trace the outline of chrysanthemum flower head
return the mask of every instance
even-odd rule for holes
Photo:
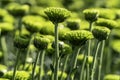
[[[110,28],[108,29],[118,28],[118,26],[117,22],[116,22],[113,20],[106,19],[102,18],[100,18],[95,22],[97,26],[104,26]]]
[[[90,22],[93,22],[97,20],[99,15],[99,11],[95,9],[85,9],[83,12],[86,20]]]
[[[99,26],[95,26],[97,27],[93,28],[92,32],[95,38],[101,41],[102,40],[106,40],[108,37],[110,33],[110,29],[106,27]]]
[[[50,42],[51,41],[47,38],[46,38],[38,35],[34,37],[34,43],[35,47],[41,50],[46,49],[48,45]]]
[[[23,49],[27,48],[29,44],[30,38],[29,36],[20,35],[16,35],[14,39],[14,45],[16,48]]]
[[[65,36],[66,40],[67,40],[73,45],[77,46],[81,46],[85,44],[87,40],[94,38],[93,37],[92,33],[88,31],[84,30],[73,30],[75,31],[71,31],[67,32]]]
[[[50,8],[46,8],[44,12],[45,12],[45,13],[48,17],[50,21],[54,23],[58,23],[62,22],[70,16],[70,11],[67,10],[67,9],[55,7],[48,7]]]

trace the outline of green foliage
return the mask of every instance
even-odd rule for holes
[[[108,37],[110,33],[110,29],[106,27],[99,26],[95,26],[97,27],[93,28],[92,32],[95,38],[99,40],[99,41],[104,40],[106,40]]]
[[[116,21],[107,19],[100,18],[96,21],[96,25],[99,26],[104,26],[110,28],[108,29],[118,28],[118,23],[117,25]]]
[[[24,71],[17,71],[16,73],[15,80],[30,80],[30,74],[28,72]],[[3,77],[6,78],[10,79],[11,80],[12,80],[13,72],[14,71],[10,71],[6,73],[5,73]]]
[[[107,74],[104,78],[104,80],[120,80],[120,75],[114,74]]]
[[[85,44],[87,40],[94,38],[93,37],[92,33],[88,31],[84,30],[73,30],[75,31],[71,31],[67,32],[65,36],[66,40],[68,40],[72,45],[76,46],[80,46]]]
[[[96,9],[85,9],[83,12],[86,20],[90,22],[93,22],[97,20],[99,15],[99,11]]]
[[[39,32],[40,31],[42,27],[42,23],[44,20],[44,19],[38,16],[35,16],[30,15],[23,17],[22,21],[28,31],[32,32],[30,33]]]
[[[45,12],[45,13],[48,17],[50,21],[52,21],[54,23],[58,23],[62,22],[70,16],[70,11],[66,10],[68,9],[54,7],[50,7],[46,8],[44,12]]]

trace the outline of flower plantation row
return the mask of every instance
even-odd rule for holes
[[[105,74],[102,69],[103,65],[104,49],[106,40],[108,40],[109,42],[107,42],[107,47],[111,46],[109,45],[112,38],[111,33],[112,29],[117,28],[115,29],[119,28],[119,23],[118,25],[116,21],[110,19],[106,19],[106,14],[104,18],[100,18],[101,14],[101,10],[99,9],[85,9],[83,12],[85,19],[89,24],[89,28],[85,29],[81,29],[80,26],[80,21],[82,21],[78,18],[73,18],[74,15],[69,11],[67,9],[55,7],[49,7],[45,9],[41,12],[41,16],[35,15],[29,15],[29,8],[31,8],[27,5],[13,4],[15,5],[11,4],[6,7],[7,11],[3,9],[0,9],[0,19],[1,43],[2,41],[1,46],[4,53],[3,56],[3,60],[2,60],[4,65],[8,65],[8,60],[9,56],[6,45],[5,40],[5,36],[9,34],[6,33],[11,33],[12,37],[13,37],[11,41],[10,41],[13,46],[13,50],[14,50],[15,59],[12,64],[12,65],[8,67],[8,71],[2,73],[1,80],[55,80],[101,80],[104,76],[104,80],[118,80],[120,79],[120,75],[110,74],[105,76],[102,75]],[[14,20],[13,16],[17,19],[16,24],[14,24]],[[108,69],[111,65],[107,65]],[[6,36],[9,38],[11,39],[11,37]],[[109,64],[109,59],[108,62]],[[109,36],[109,40],[108,39]]]

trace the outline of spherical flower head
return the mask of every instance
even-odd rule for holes
[[[86,20],[90,22],[93,22],[97,20],[99,15],[99,11],[95,9],[85,9],[83,12]]]
[[[28,72],[24,71],[16,71],[16,73],[15,80],[30,80],[30,74]],[[6,73],[5,74],[3,77],[8,79],[12,80],[13,75],[13,71],[10,71]]]
[[[85,44],[87,40],[94,38],[93,37],[92,33],[88,31],[84,30],[73,30],[75,31],[71,31],[67,32],[65,36],[66,40],[68,40],[72,45],[77,46],[81,46]]]
[[[66,10],[68,9],[54,7],[48,7],[50,8],[46,8],[44,12],[45,12],[45,13],[48,17],[50,21],[54,23],[58,23],[62,22],[70,16],[70,11]]]
[[[46,49],[48,45],[50,42],[51,41],[47,38],[41,37],[37,35],[37,36],[34,37],[34,43],[35,47],[39,49],[40,50]]]
[[[80,24],[81,20],[79,19],[67,19],[66,22],[66,26],[72,30],[78,30],[80,28]]]
[[[113,20],[106,19],[100,18],[94,23],[98,26],[104,26],[109,28],[110,29],[117,28],[118,26],[117,22],[116,22]]]
[[[96,26],[92,31],[93,34],[95,38],[99,40],[99,41],[106,40],[108,37],[110,33],[110,29],[109,29],[106,27]]]
[[[41,30],[42,26],[42,21],[44,21],[41,17],[37,16],[26,16],[24,17],[23,17],[22,21],[28,31],[32,32],[30,33],[39,32]]]
[[[19,49],[24,49],[28,47],[30,39],[30,37],[22,35],[16,35],[14,39],[14,46]]]
[[[107,74],[104,78],[104,80],[120,80],[120,75],[112,74]]]
[[[63,77],[62,75],[63,79],[64,80],[67,78],[67,73],[63,72]],[[52,71],[51,70],[47,72],[47,75],[50,76],[52,75]],[[57,74],[58,72],[58,77],[60,78],[62,71],[58,71]]]
[[[29,6],[27,5],[21,5],[17,3],[12,3],[7,6],[7,10],[13,15],[17,17],[20,16],[20,17],[26,15],[29,11]]]
[[[77,58],[80,62],[83,62],[84,58],[85,55],[83,54],[79,54]],[[87,63],[90,64],[93,62],[93,56],[89,56],[88,59]]]
[[[1,23],[0,24],[1,34],[6,34],[6,33],[14,30],[14,28],[13,24],[5,22]]]

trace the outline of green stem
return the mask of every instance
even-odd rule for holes
[[[80,73],[81,71],[80,76],[79,80],[83,80],[83,76],[85,67],[85,65],[87,58],[85,54],[84,57],[83,63],[81,69]]]
[[[1,39],[1,43],[2,49],[4,53],[4,63],[6,66],[8,61],[7,60],[8,56],[7,51],[7,46],[5,36],[2,36]]]
[[[83,77],[84,76],[83,80],[86,80],[86,68],[84,71]]]
[[[106,63],[106,74],[110,73],[111,71],[110,67],[112,62],[112,55],[111,51],[112,53],[111,49],[110,44],[113,39],[112,34],[112,30],[109,37],[108,46],[107,58]]]
[[[18,25],[19,35],[21,35],[22,27],[22,17],[19,17],[18,20]]]
[[[43,76],[42,78],[43,75],[44,67],[44,62],[45,54],[45,50],[42,50],[41,52],[40,61],[39,72],[39,76],[38,80],[42,80]]]
[[[32,80],[34,80],[34,74],[36,69],[37,63],[39,59],[40,54],[42,52],[37,53],[35,60],[35,62],[33,66],[32,73]]]
[[[90,56],[91,50],[91,40],[88,40],[88,44],[87,57],[87,62],[89,57]],[[86,75],[87,79],[88,80],[90,79],[90,66],[88,62],[87,65],[87,70],[86,68],[87,72],[86,74],[88,75]],[[92,26],[93,22],[88,23],[90,24],[89,27],[89,31],[92,32]]]
[[[23,71],[24,69],[26,64],[27,58],[28,57],[31,50],[30,51],[30,46],[32,43],[34,39],[33,37],[34,35],[33,33],[30,39],[29,46],[28,44],[27,52],[25,56],[25,59],[23,65]]]
[[[65,59],[64,66],[63,64],[62,72],[60,76],[60,80],[63,80],[63,74],[65,71],[67,66],[67,62],[69,58],[70,55],[67,55]]]
[[[20,56],[20,50],[18,48],[17,53],[17,55],[15,64],[13,74],[12,80],[15,80],[16,70],[17,72],[18,63]]]
[[[100,45],[100,42],[98,41],[95,54],[94,59],[93,65],[92,68],[91,79],[89,80],[94,80],[94,76],[96,69],[96,65],[98,53]]]
[[[73,54],[73,56],[71,60],[70,68],[70,72],[69,72],[67,80],[69,80],[73,80],[74,76],[75,75],[72,75],[73,68],[74,70],[76,67],[77,61],[77,57],[79,53],[81,48],[77,46],[78,47],[75,47]],[[71,79],[71,75],[72,77],[72,79]]]
[[[55,67],[54,76],[54,80],[58,80],[58,76],[59,66],[60,59],[59,58],[59,51],[58,38],[58,23],[53,24],[55,25]]]
[[[105,40],[103,40],[101,44],[102,44],[101,52],[100,59],[99,67],[98,76],[98,80],[101,80],[101,71],[103,58],[103,54],[105,45]]]

